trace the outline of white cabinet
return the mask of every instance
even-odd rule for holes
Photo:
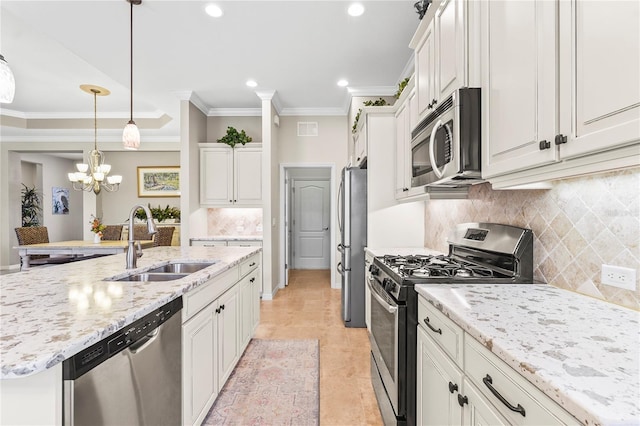
[[[556,37],[556,6],[553,1],[489,1],[482,4],[483,39],[482,72],[482,106],[484,119],[482,140],[484,149],[483,156],[483,177],[487,178],[519,168],[527,168],[557,161],[558,155],[553,139],[558,132],[556,120],[557,110],[555,97],[557,92],[555,43]]]
[[[356,131],[353,135],[353,139],[354,143],[352,163],[356,166],[359,166],[363,163],[367,156],[367,136],[366,113],[361,112]]]
[[[260,302],[261,276],[260,259],[257,255],[242,263],[240,269],[240,273],[242,277],[240,283],[241,328],[240,335],[240,343],[241,351],[243,351],[254,333],[260,319],[259,312]]]
[[[581,0],[539,1],[493,1],[480,3],[482,36],[483,140],[483,177],[489,178],[495,188],[521,185],[640,164],[640,146],[640,37],[628,35],[640,26],[640,3],[627,1],[595,2]]]
[[[470,12],[474,3],[467,0],[435,0],[424,16],[410,44],[415,51],[417,120],[422,120],[457,89],[466,86],[476,86],[479,82],[471,68],[476,65],[468,59],[475,54],[471,46],[478,37],[477,30]]]
[[[417,361],[417,401],[416,418],[417,424],[460,425],[510,424],[515,425],[543,425],[579,424],[577,420],[517,372],[510,367],[425,300],[419,296],[418,313]]]
[[[218,356],[216,348],[216,328],[217,330],[215,307],[210,305],[199,313],[189,321],[183,325],[182,361],[183,365],[183,425],[197,425],[201,424],[218,394],[217,360]]]
[[[396,146],[395,155],[395,197],[399,200],[407,197],[411,186],[411,140],[412,118],[412,103],[416,95],[413,86],[413,79],[411,79],[398,100],[400,103],[395,116],[395,120],[396,138],[395,142]]]
[[[258,253],[183,296],[182,324],[182,376],[182,408],[184,425],[200,425],[226,382],[255,331],[259,317],[259,303],[261,282],[260,277],[260,254]],[[248,291],[245,282],[249,284]]]
[[[200,204],[205,205],[230,206],[260,206],[262,202],[262,182],[261,178],[262,164],[262,152],[261,145],[257,144],[247,146],[232,148],[223,144],[200,144]]]
[[[218,388],[220,391],[230,375],[240,356],[240,313],[239,290],[238,285],[234,286],[218,299],[218,306],[215,311],[217,312],[218,352]]]

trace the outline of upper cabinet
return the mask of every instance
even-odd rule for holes
[[[252,143],[249,145],[232,148],[223,144],[200,144],[200,203],[204,205],[225,206],[251,206],[260,207],[262,203],[262,182],[261,178],[262,162],[262,151],[261,144]]]
[[[640,27],[640,3],[625,1],[598,2],[577,0],[555,1],[488,1],[480,3],[482,38],[481,61],[483,98],[483,177],[489,179],[495,188],[515,186],[639,164],[640,114],[640,38],[635,30]]]
[[[474,24],[472,7],[474,3],[467,0],[435,0],[423,18],[409,46],[415,50],[416,100],[418,121],[422,119],[435,109],[440,102],[452,94],[456,89],[466,86],[474,86],[480,83],[473,78],[474,74],[469,66],[474,54],[470,41],[479,39],[472,36],[477,29]]]
[[[415,124],[415,114],[414,110],[417,97],[414,86],[414,78],[411,78],[409,82],[403,91],[397,102],[399,105],[395,114],[396,143],[395,160],[395,198],[399,200],[407,198],[410,192],[411,184],[411,130]]]

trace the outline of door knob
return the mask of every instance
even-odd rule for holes
[[[326,227],[322,229],[325,231],[329,230],[329,227]]]

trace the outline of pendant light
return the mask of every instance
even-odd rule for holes
[[[142,0],[126,0],[130,5],[130,84],[130,119],[123,131],[123,145],[125,149],[136,150],[140,147],[140,133],[138,128],[133,119],[133,6],[141,4]]]
[[[10,103],[13,101],[15,93],[15,81],[13,73],[10,68],[7,62],[4,58],[2,54],[0,54],[0,103]]]
[[[68,173],[68,178],[72,185],[74,190],[93,191],[96,195],[100,193],[102,189],[112,192],[117,191],[122,180],[122,176],[118,175],[107,176],[111,170],[111,165],[104,163],[105,157],[103,152],[97,149],[97,96],[106,96],[110,94],[109,90],[98,86],[85,84],[80,86],[81,90],[93,95],[94,99],[94,149],[89,152],[88,159],[88,163],[80,163],[76,164],[77,172]]]

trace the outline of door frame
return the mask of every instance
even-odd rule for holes
[[[280,288],[284,288],[288,283],[288,276],[285,264],[288,260],[286,254],[286,245],[289,228],[286,224],[287,212],[288,205],[290,201],[286,195],[288,188],[286,181],[288,168],[323,168],[330,169],[330,174],[329,178],[330,186],[330,262],[331,288],[340,288],[340,283],[336,283],[336,232],[335,228],[336,224],[336,167],[335,163],[281,163],[279,166],[279,180],[280,220],[281,235],[279,248],[281,263],[279,266],[280,272]]]

